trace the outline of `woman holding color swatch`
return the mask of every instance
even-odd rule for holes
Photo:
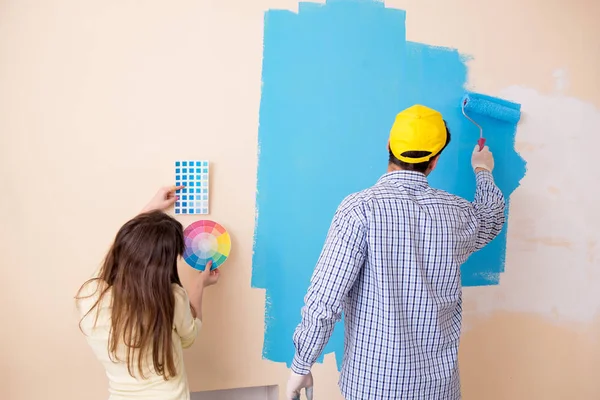
[[[219,270],[211,271],[210,265],[196,274],[187,291],[182,286],[177,269],[177,262],[184,252],[184,239],[182,225],[163,211],[175,204],[177,187],[162,188],[138,216],[126,223],[119,231],[97,275],[83,284],[77,293],[76,302],[81,316],[80,327],[96,356],[103,365],[109,380],[110,400],[139,399],[182,400],[190,398],[189,390],[184,366],[182,350],[192,345],[201,326],[202,314],[202,299],[205,288],[218,282]]]

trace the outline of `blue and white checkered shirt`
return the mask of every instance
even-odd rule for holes
[[[457,360],[462,317],[460,267],[473,252],[483,247],[498,235],[504,224],[505,201],[491,174],[485,170],[476,174],[477,189],[473,203],[443,191],[430,188],[425,175],[416,172],[394,171],[386,174],[371,188],[348,196],[336,211],[324,247],[313,274],[302,311],[302,320],[294,335],[296,352],[292,366],[294,372],[306,375],[323,350],[343,312],[345,316],[345,350],[339,385],[346,400],[452,400],[461,398],[459,373]]]

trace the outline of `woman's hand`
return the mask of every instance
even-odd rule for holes
[[[199,284],[200,284],[204,287],[212,286],[218,282],[220,275],[219,269],[211,270],[213,263],[210,259],[205,267],[204,271],[200,272],[199,280]]]
[[[211,270],[213,264],[213,260],[209,260],[205,267],[204,271],[198,271],[194,273],[190,287],[193,297],[201,297],[205,288],[213,285],[217,283],[219,279],[220,275],[219,269]]]
[[[176,191],[185,187],[183,186],[170,186],[161,188],[144,208],[141,213],[156,211],[163,211],[170,207],[176,202],[178,198],[175,194]]]
[[[193,316],[198,319],[202,320],[202,301],[204,290],[207,287],[215,284],[219,281],[220,273],[218,269],[212,270],[211,269],[213,263],[211,259],[206,265],[204,271],[200,271],[196,273],[191,284],[189,295]]]

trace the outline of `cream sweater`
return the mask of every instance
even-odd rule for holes
[[[110,316],[110,291],[104,298],[98,309],[99,314],[95,327],[96,310],[92,311],[82,322],[82,328],[88,343],[97,357],[104,367],[109,381],[109,400],[143,399],[148,400],[188,400],[190,396],[183,358],[183,349],[191,346],[196,338],[202,321],[193,318],[188,297],[184,289],[173,283],[173,290],[175,297],[175,310],[173,326],[173,343],[178,374],[166,381],[152,370],[152,354],[149,354],[144,363],[145,379],[135,378],[129,374],[126,362],[112,362],[108,353],[108,342],[111,323]],[[79,307],[81,318],[97,299],[97,295],[80,300]],[[95,284],[91,283],[81,295],[86,296],[93,293],[95,289]],[[125,360],[124,353],[119,349],[119,360]],[[134,375],[138,374],[137,364],[135,364]]]

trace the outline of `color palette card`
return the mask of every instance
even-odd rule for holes
[[[175,161],[175,183],[178,187],[182,185],[186,187],[177,192],[178,200],[175,204],[175,214],[209,214],[209,161]]]
[[[231,248],[231,241],[230,236],[226,229],[221,225],[214,221],[208,220],[199,220],[188,226],[184,231],[185,245],[184,258],[187,263],[192,267],[199,270],[204,270],[209,261],[213,262],[211,269],[219,268],[229,256]]]

